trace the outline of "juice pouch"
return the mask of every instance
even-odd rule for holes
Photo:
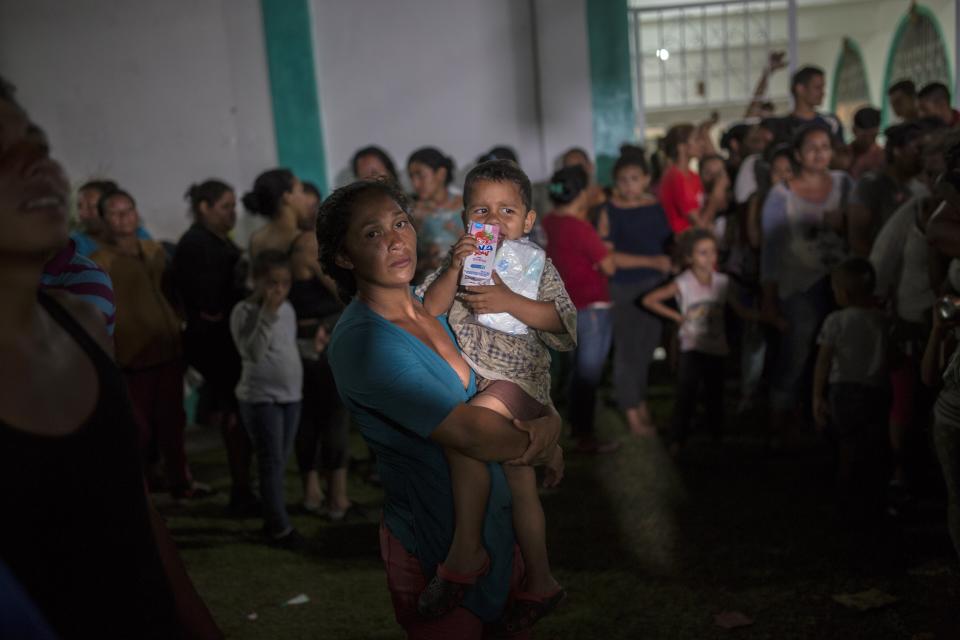
[[[477,222],[469,223],[467,232],[477,239],[477,247],[473,254],[466,258],[463,265],[462,276],[460,284],[465,286],[488,285],[492,283],[492,276],[494,271],[499,235],[499,227],[495,225],[489,225]]]

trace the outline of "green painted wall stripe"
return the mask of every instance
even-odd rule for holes
[[[895,79],[890,77],[893,70],[893,59],[910,19],[910,9],[908,9],[901,18],[892,38],[888,51],[883,79],[881,99],[882,106],[881,113],[881,128],[885,128],[890,118],[889,98],[886,93],[889,86],[900,78]],[[949,77],[945,83],[953,95],[955,90],[954,83],[953,61],[939,21],[935,14],[928,8],[922,5],[916,5],[913,9],[917,13],[930,19],[942,44],[946,58]],[[918,92],[922,87],[918,86]]]
[[[261,0],[261,7],[266,47],[277,151],[279,165],[290,168],[299,178],[313,182],[326,193],[329,186],[328,182],[311,32],[311,18],[307,0]]]
[[[831,91],[830,112],[835,114],[837,103],[837,92],[839,85],[839,79],[841,67],[846,61],[847,54],[860,59],[862,68],[864,71],[864,77],[868,102],[872,102],[870,87],[869,77],[866,72],[867,68],[865,64],[861,49],[858,43],[850,37],[842,39],[831,77]]]
[[[610,172],[619,152],[620,145],[634,140],[634,109],[632,101],[627,0],[586,0],[587,21],[593,118],[594,147],[597,180],[604,184],[612,183]]]

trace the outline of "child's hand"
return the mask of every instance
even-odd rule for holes
[[[821,396],[814,397],[813,410],[813,415],[816,425],[817,431],[822,432],[827,425],[829,417],[829,409],[825,398]]]
[[[543,488],[553,488],[559,485],[564,476],[565,467],[561,445],[557,445],[554,449],[555,451],[549,462],[545,465],[545,473],[543,483]]]
[[[509,312],[518,295],[505,285],[499,275],[495,271],[493,275],[494,285],[466,286],[467,293],[462,296],[463,302],[470,308],[473,313],[478,314]]]
[[[452,250],[452,260],[451,264],[453,269],[461,270],[466,258],[473,254],[476,249],[477,243],[476,238],[471,235],[463,235],[454,246]]]
[[[278,311],[286,296],[285,292],[279,287],[268,287],[264,293],[262,304],[262,308],[274,314]]]

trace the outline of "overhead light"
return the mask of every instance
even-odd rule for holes
[[[662,61],[665,61],[669,59],[670,55],[669,51],[665,48],[661,48],[656,50],[656,57]]]

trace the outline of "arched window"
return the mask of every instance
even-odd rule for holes
[[[889,102],[885,91],[898,80],[907,79],[913,80],[918,90],[927,84],[933,82],[940,82],[952,88],[952,73],[945,43],[937,18],[930,10],[922,6],[914,5],[902,18],[893,38],[888,56],[883,91],[883,122],[887,123],[889,116]]]
[[[851,131],[853,118],[857,109],[870,103],[870,95],[866,68],[858,44],[849,38],[844,38],[833,74],[833,86],[831,94],[831,110],[836,114],[843,124],[846,131]]]

